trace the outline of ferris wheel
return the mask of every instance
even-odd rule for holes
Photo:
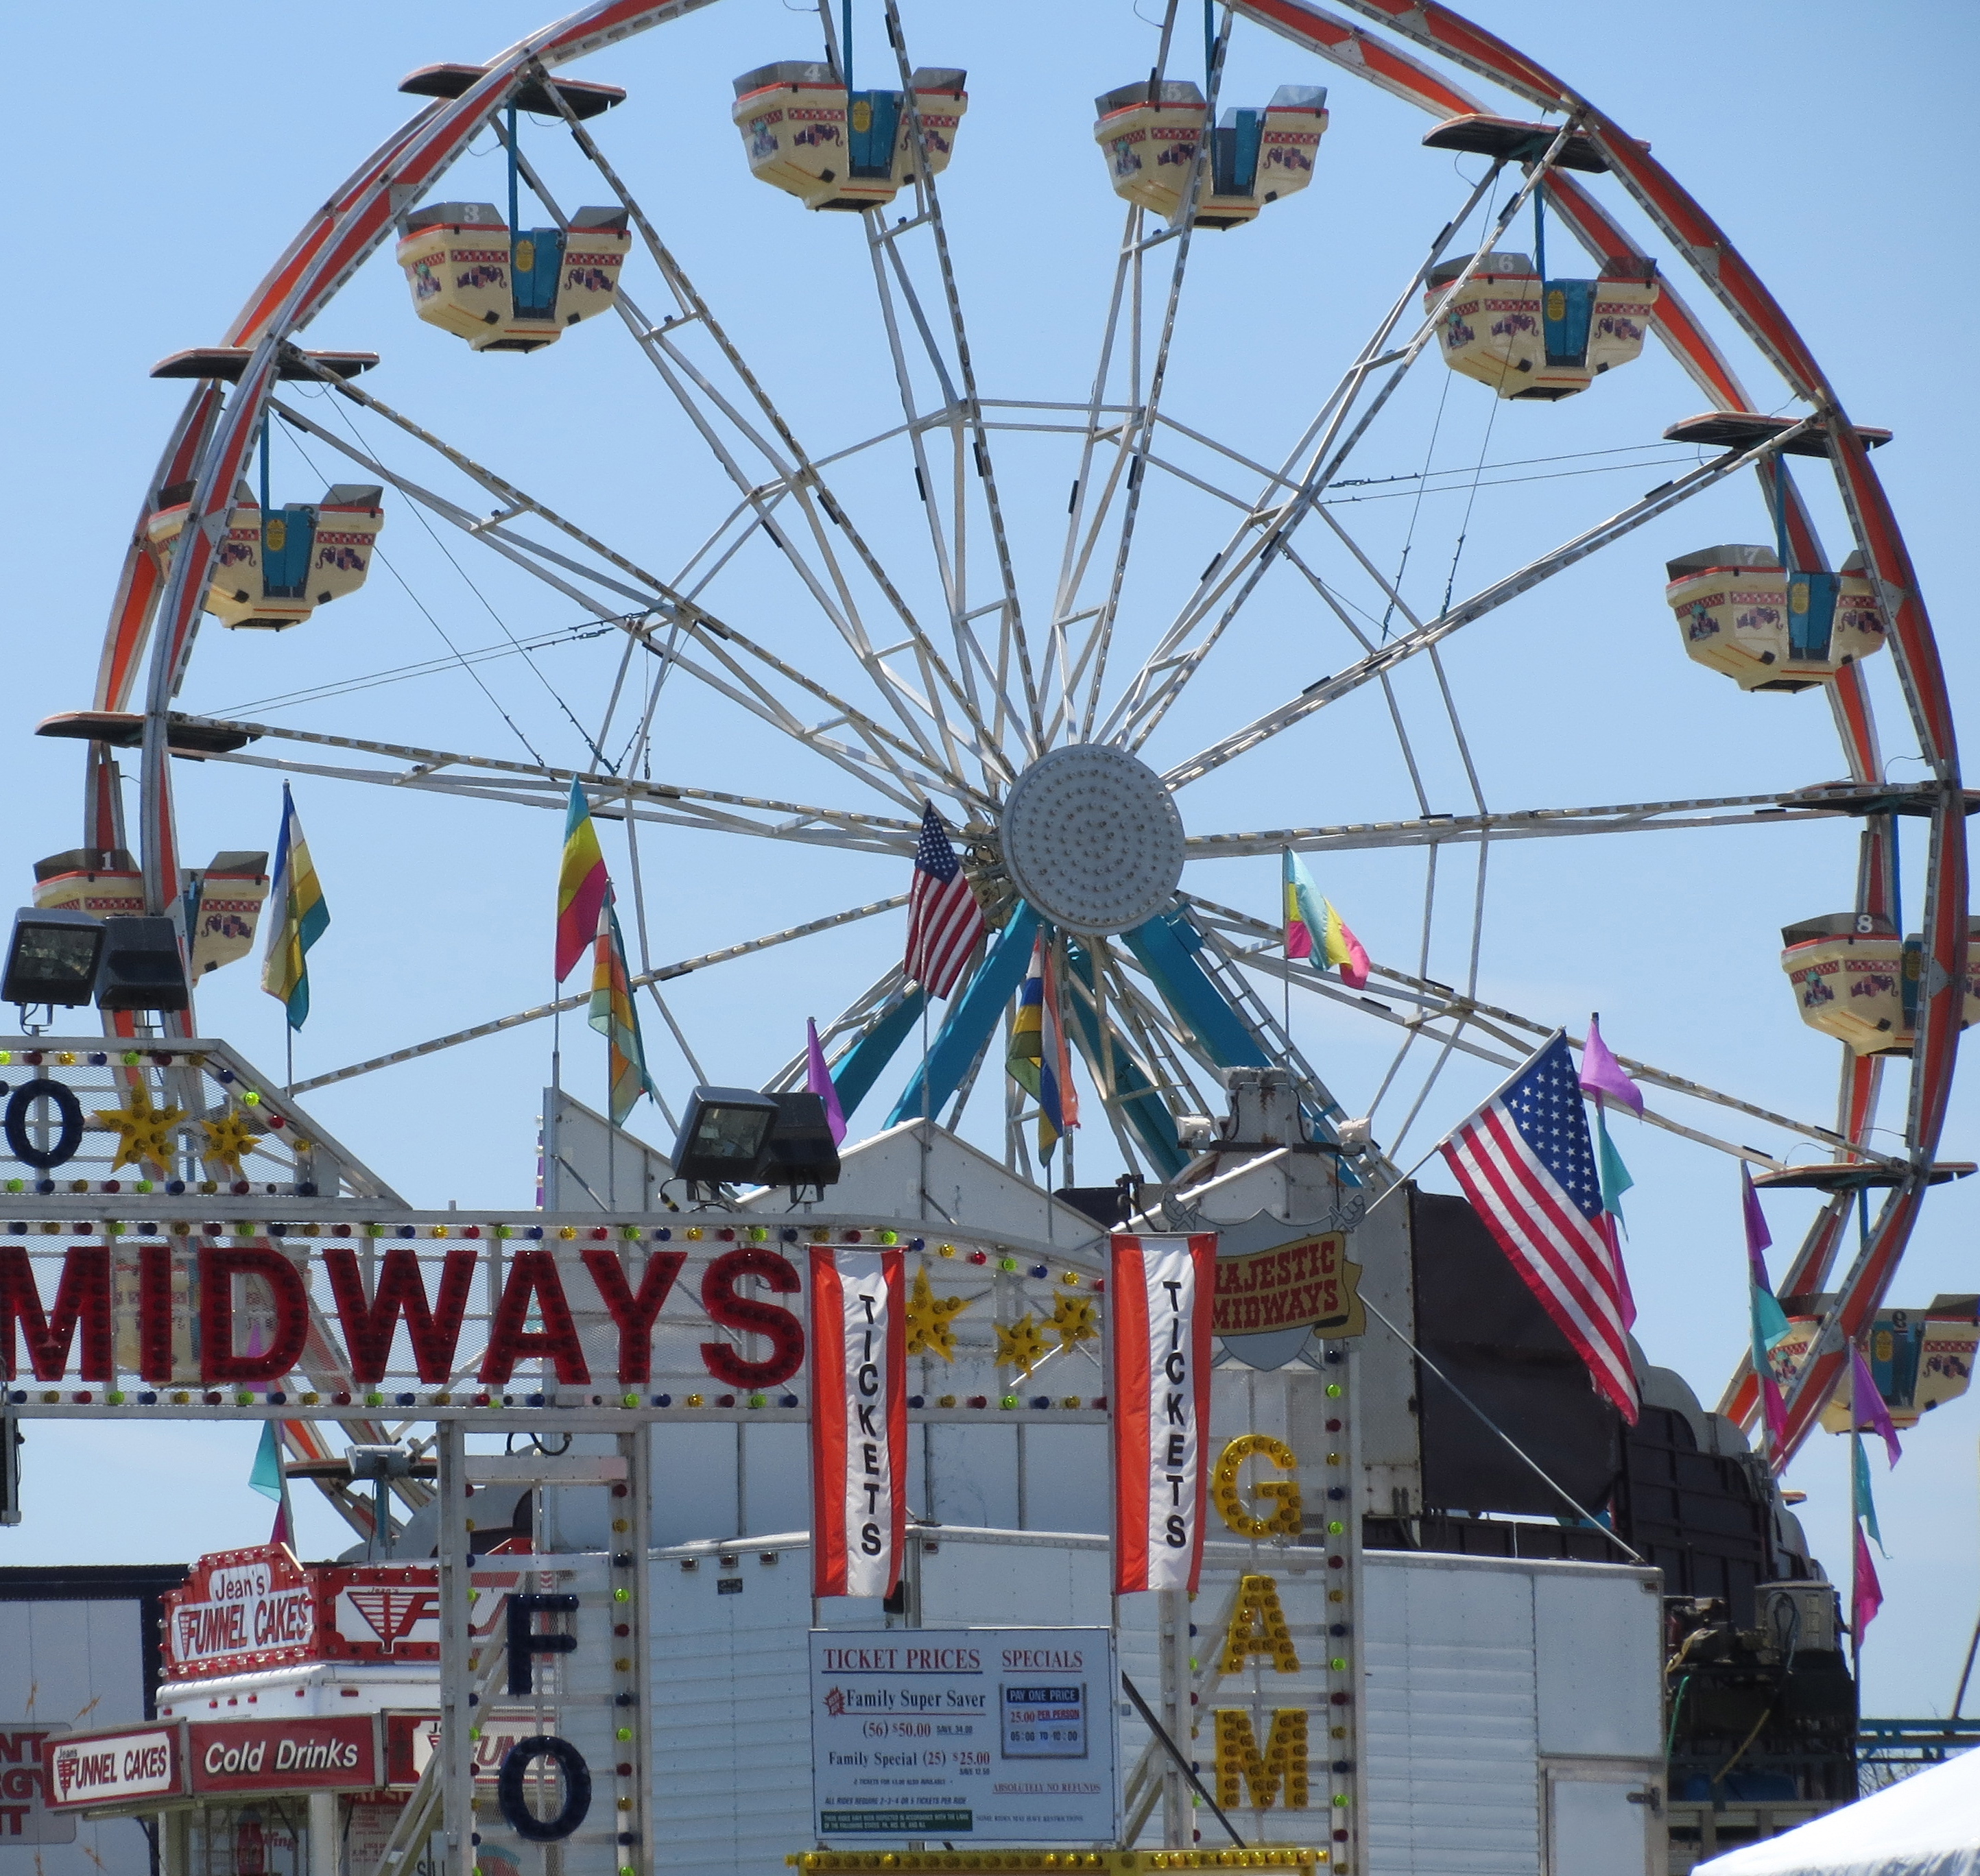
[[[1488,859],[1507,843],[1744,824],[1847,822],[1826,902],[1787,932],[1779,1021],[1805,1021],[1841,1045],[1835,1113],[1772,1111],[1683,1074],[1681,1061],[1626,1065],[1659,1124],[1829,1197],[1779,1286],[1839,1297],[1789,1405],[1788,1454],[1807,1435],[1855,1335],[1872,1320],[1929,1187],[1968,983],[1965,800],[1948,701],[1925,604],[1871,456],[1817,362],[1728,237],[1651,154],[1540,65],[1440,6],[1415,0],[1257,0],[1122,10],[1091,120],[1048,154],[999,148],[995,115],[897,0],[825,5],[734,81],[725,145],[703,153],[755,178],[759,223],[737,239],[775,248],[777,227],[828,223],[840,271],[769,277],[789,310],[786,357],[741,338],[669,219],[679,171],[643,175],[635,53],[686,29],[689,1],[603,0],[482,65],[435,65],[400,88],[423,101],[305,223],[216,347],[174,354],[157,374],[192,381],[147,484],[104,644],[94,705],[43,725],[87,744],[85,846],[106,872],[124,851],[119,751],[137,751],[141,823],[129,892],[153,913],[178,902],[185,883],[173,805],[173,757],[560,811],[575,779],[594,815],[622,823],[642,933],[636,981],[703,1079],[667,984],[787,947],[850,935],[870,968],[821,991],[822,1033],[847,1109],[879,1124],[925,1116],[995,1131],[1012,1167],[1047,1177],[1022,1091],[999,1071],[1015,998],[1041,934],[1102,1133],[1134,1173],[1173,1179],[1220,1076],[1284,1062],[1293,1069],[1312,1125],[1399,1142],[1440,1106],[1453,1059],[1513,1064],[1556,1026],[1494,1002],[1482,977]],[[1667,559],[1668,646],[1759,711],[1822,709],[1834,722],[1846,779],[1812,789],[1504,811],[1490,807],[1444,652],[1467,629],[1528,617],[1576,569],[1696,501],[1716,518]],[[297,629],[280,640],[289,698],[307,696],[321,633],[370,601],[397,534],[422,530],[471,583],[485,563],[579,618],[506,650],[587,660],[594,709],[545,683],[500,754],[450,730],[415,742],[209,709],[200,655],[227,632]],[[1422,114],[1419,145],[1450,180],[1316,395],[1236,413],[1219,395],[1191,300],[1226,244],[1270,244],[1324,194],[1334,122],[1374,89]],[[1098,304],[1075,394],[987,370],[985,336],[1015,307],[972,298],[968,216],[955,210],[972,163],[1022,171],[1029,188],[1112,192],[1119,238],[1092,257]],[[530,395],[521,374],[573,348],[608,347],[627,383],[659,399],[678,440],[669,467],[713,518],[691,530],[622,503],[595,520],[563,493],[571,478],[539,455],[521,462],[462,437],[487,433],[478,406]],[[744,877],[773,846],[897,866],[899,889],[675,960],[643,938],[656,829],[722,843],[711,876]],[[1362,984],[1287,958],[1277,898],[1220,888],[1220,866],[1381,851],[1413,868],[1422,944]],[[925,808],[947,828],[989,928],[965,981],[935,1006],[899,961],[902,908]],[[1335,825],[1234,825],[1284,778],[1285,752],[1323,722],[1346,747],[1381,745],[1400,791],[1392,813]],[[1480,490],[1578,472],[1598,457],[1666,478],[1627,502],[1550,496],[1551,538],[1492,566],[1467,550]],[[1294,1038],[1291,991],[1391,1045],[1369,1085],[1340,1084]],[[812,296],[863,294],[871,355],[847,371],[844,408],[804,323]],[[395,269],[397,324],[364,351],[311,349],[309,328]],[[512,1013],[295,1084],[294,1093],[370,1074],[548,1015],[520,983]],[[1890,781],[1872,696],[1895,686],[1926,779]],[[1820,1157],[1792,1170],[1722,1130],[1718,1114],[1760,1120]],[[1618,412],[1618,387],[1656,374],[1668,420],[1648,440]],[[1925,829],[1908,936],[1895,858],[1901,816]],[[1271,318],[1225,328],[1233,353],[1287,355]],[[1294,75],[1267,97],[1233,75],[1262,48]],[[272,467],[320,477],[324,493],[278,505]],[[799,787],[736,784],[725,745]],[[1749,510],[1743,540],[1711,543],[1733,490]],[[1437,467],[1439,435],[1465,422],[1470,456]],[[1314,230],[1275,251],[1288,274],[1311,265]],[[1881,1210],[1847,1255],[1852,1210],[1881,1190]],[[1440,812],[1434,764],[1463,790],[1464,812]],[[1750,1374],[1734,1377],[1726,1410],[1750,1418]],[[370,389],[369,367],[388,357],[396,390]]]

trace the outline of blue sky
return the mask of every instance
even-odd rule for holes
[[[32,861],[75,842],[80,769],[73,747],[31,739],[43,715],[88,703],[101,623],[146,475],[181,397],[145,375],[154,360],[212,340],[302,216],[407,110],[397,78],[437,60],[479,60],[540,22],[510,4],[360,6],[322,15],[208,2],[17,20],[9,173],[64,228],[61,258],[39,263],[7,366],[15,445],[5,465],[15,781],[0,858],[25,899]],[[1656,151],[1699,197],[1770,284],[1860,421],[1897,433],[1879,463],[1934,611],[1956,706],[1975,676],[1957,596],[1970,533],[1972,168],[1957,138],[1980,29],[1968,8],[1669,4],[1650,13],[1482,0],[1477,13],[1575,84]],[[1845,827],[1508,845],[1493,854],[1479,983],[1486,1000],[1576,1028],[1599,1008],[1615,1047],[1765,1104],[1825,1118],[1833,1047],[1802,1028],[1778,968],[1778,927],[1849,903],[1854,842]],[[1709,541],[1766,539],[1750,483],[1729,486],[1453,642],[1446,665],[1486,795],[1494,809],[1660,799],[1799,786],[1842,769],[1819,697],[1747,698],[1689,663],[1662,603],[1663,560]],[[815,18],[776,0],[734,0],[584,65],[631,100],[599,128],[613,159],[815,450],[869,437],[897,420],[859,231],[749,178],[728,118],[730,77],[759,63],[814,53]],[[1122,1],[909,10],[919,62],[967,65],[972,105],[943,185],[986,396],[1081,396],[1091,371],[1118,217],[1089,135],[1091,99],[1146,70],[1154,32]],[[1184,300],[1170,409],[1251,454],[1283,450],[1477,169],[1421,149],[1424,119],[1281,43],[1241,30],[1226,98],[1261,102],[1278,83],[1329,85],[1334,117],[1313,185],[1252,227],[1200,241]],[[466,805],[311,779],[296,785],[334,922],[314,955],[315,1012],[297,1052],[312,1074],[540,1001],[546,993],[554,820],[522,808]],[[488,561],[471,584],[396,497],[383,542],[396,571],[279,638],[207,623],[185,706],[420,745],[570,762],[613,678],[600,641],[368,689],[351,687],[449,647],[500,644],[581,623],[570,603]],[[727,499],[615,321],[528,359],[476,357],[420,324],[388,252],[374,258],[309,334],[380,353],[375,392],[668,573]],[[1503,464],[1469,509],[1372,484],[1340,513],[1392,566],[1407,538],[1412,604],[1464,592],[1618,507],[1669,473],[1664,425],[1703,398],[1654,347],[1626,373],[1559,407],[1493,407],[1428,360],[1361,449],[1367,476]],[[28,1449],[28,1521],[0,1537],[0,1560],[144,1559],[251,1540],[252,1434],[36,1432]],[[345,1084],[319,1098],[324,1122],[416,1200],[527,1203],[548,1038],[540,1027]],[[1919,1429],[1881,1506],[1889,1599],[1868,1651],[1869,1708],[1883,1713],[1942,1710],[1978,1596],[1975,1423],[1970,1400]],[[1744,1335],[1736,1184],[1731,1161],[1626,1124],[1632,1264],[1651,1358],[1679,1369],[1709,1401]],[[688,955],[902,889],[892,861],[656,832],[642,841],[655,961]],[[1198,785],[1183,800],[1192,832],[1388,818],[1413,812],[1406,775],[1371,690]],[[752,1083],[898,954],[899,915],[680,987],[675,1007],[712,1077]],[[1345,661],[1340,635],[1288,585],[1264,593],[1149,751],[1172,760]],[[665,779],[887,811],[802,751],[739,732],[678,679],[656,713],[654,773]],[[1021,579],[1035,609],[1048,598],[1068,471],[1064,438],[996,440]],[[1420,858],[1363,854],[1321,870],[1377,958],[1407,965],[1424,915]],[[1124,617],[1124,642],[1187,589],[1226,525],[1176,490],[1154,501]],[[272,846],[280,785],[267,770],[211,764],[177,776],[185,847]],[[848,669],[767,560],[740,557],[719,601],[837,683]],[[1387,1034],[1321,1008],[1295,1011],[1295,1034],[1346,1105],[1359,1113],[1387,1066]],[[1977,1288],[1969,1250],[1976,1200],[1962,1187],[1935,1196],[1892,1298]],[[931,589],[907,472],[892,458],[845,472],[862,516],[919,599]],[[204,1024],[273,1067],[281,1014],[246,965],[223,972],[203,997]],[[1435,805],[1468,804],[1426,672],[1399,685]],[[1841,1569],[1842,1453],[1824,1436],[1796,1463],[1816,1550]],[[1430,975],[1460,981],[1473,883],[1472,855],[1447,856]],[[1271,861],[1203,863],[1186,882],[1206,896],[1271,917]],[[1495,1071],[1461,1061],[1401,1145],[1409,1157],[1490,1085]],[[313,442],[275,451],[277,500],[356,476]],[[553,129],[527,134],[566,204],[601,199]],[[1891,774],[1915,777],[1888,659],[1874,675]],[[448,196],[500,200],[500,160],[479,144],[444,184]],[[1963,1087],[1946,1131],[1945,1157],[1976,1157],[1980,1117]],[[566,1073],[594,1101],[603,1066],[579,1037]],[[1111,1177],[1117,1156],[1090,1127],[1082,1177]],[[1738,360],[1769,410],[1786,395],[1748,353]],[[656,1064],[672,1092],[689,1078],[649,1026]],[[1406,1075],[1376,1131],[1392,1140],[1413,1091]],[[1784,1253],[1806,1204],[1772,1201]],[[627,281],[650,308],[660,297],[642,260]],[[1844,538],[1826,490],[1812,496],[1832,543]]]

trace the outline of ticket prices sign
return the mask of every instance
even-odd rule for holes
[[[1328,1336],[1344,1337],[1364,1333],[1367,1319],[1357,1291],[1361,1267],[1347,1260],[1344,1234],[1326,1233],[1306,1236],[1286,1245],[1247,1255],[1219,1257],[1216,1264],[1213,1325],[1217,1336],[1258,1333],[1304,1326]]]
[[[1103,1627],[877,1631],[812,1630],[810,1681],[815,1834],[822,1843],[935,1839],[949,1843],[1112,1844],[1118,1833],[1118,1675],[1111,1633]]]

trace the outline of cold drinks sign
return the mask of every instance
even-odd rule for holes
[[[1111,1844],[1118,1836],[1117,1676],[1111,1633],[1103,1628],[862,1631],[814,1630],[810,1637],[815,1834],[826,1843],[926,1839],[948,1843]]]

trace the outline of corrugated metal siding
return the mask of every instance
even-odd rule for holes
[[[1362,1619],[1366,1677],[1363,1715],[1370,1876],[1535,1876],[1540,1863],[1533,1608],[1529,1579],[1510,1572],[1432,1567],[1409,1559],[1372,1554],[1365,1557]]]
[[[655,1865],[693,1871],[699,1876],[780,1876],[786,1853],[809,1846],[811,1787],[808,1710],[809,1554],[801,1549],[782,1552],[774,1566],[761,1564],[757,1549],[742,1549],[732,1571],[708,1556],[689,1574],[673,1559],[652,1566],[653,1815]],[[719,1595],[716,1583],[723,1576],[743,1580],[741,1593]]]

